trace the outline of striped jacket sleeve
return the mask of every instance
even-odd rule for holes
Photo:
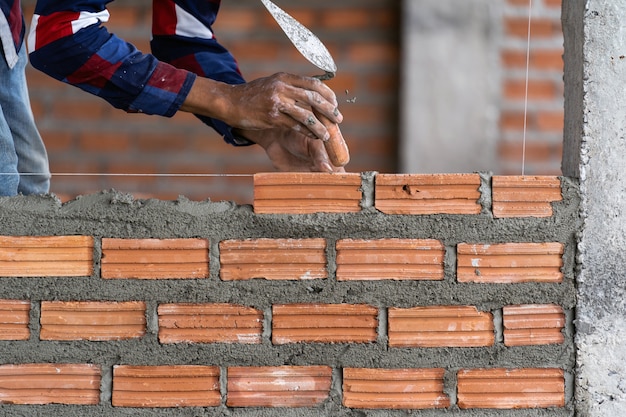
[[[232,84],[244,82],[232,55],[216,42],[211,27],[219,8],[219,0],[191,1],[153,0],[153,28],[152,53],[144,53],[131,44],[109,32],[104,25],[111,17],[105,6],[111,1],[97,0],[38,0],[36,6],[28,40],[31,62],[34,67],[57,79],[80,88],[105,100],[115,107],[130,112],[138,112],[171,117],[182,105],[197,75],[204,76]],[[229,126],[220,121],[205,117],[197,116],[203,121],[223,135],[228,142],[235,144],[249,144],[234,139]]]

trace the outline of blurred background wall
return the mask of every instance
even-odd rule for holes
[[[275,2],[312,30],[328,47],[338,64],[338,75],[327,83],[337,94],[345,120],[341,128],[352,152],[348,171],[411,172],[469,172],[481,170],[502,174],[519,174],[521,170],[528,0],[303,0]],[[64,198],[111,188],[141,196],[174,199],[182,194],[193,200],[232,200],[243,204],[252,202],[252,178],[248,174],[274,170],[260,147],[234,148],[225,144],[217,134],[190,115],[181,112],[170,119],[138,114],[126,114],[75,88],[67,86],[30,68],[28,72],[33,110],[49,153],[53,173],[82,173],[91,175],[53,176],[51,190]],[[525,174],[560,174],[563,121],[561,0],[534,0],[531,57],[529,115]],[[234,53],[247,80],[283,71],[306,75],[317,75],[319,71],[299,55],[258,0],[223,0],[215,31],[218,40]],[[111,20],[106,27],[145,51],[149,51],[151,2],[147,0],[124,0],[110,3]],[[23,0],[28,24],[35,1]],[[176,177],[169,174],[214,174],[227,176],[197,177]],[[156,174],[160,176],[117,176],[92,174]]]

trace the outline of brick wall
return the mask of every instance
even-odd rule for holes
[[[561,0],[533,0],[529,70],[527,130],[524,172],[528,174],[560,174],[563,136],[564,111],[563,106],[563,35],[561,27]],[[502,101],[500,123],[501,140],[498,151],[501,164],[499,172],[503,174],[518,174],[522,173],[524,113],[524,100],[526,89],[526,69],[528,38],[528,10],[529,0],[505,0],[503,29],[504,35],[501,51],[501,61],[503,69]]]
[[[254,206],[188,201],[135,200],[129,195],[111,191],[88,195],[64,204],[50,197],[20,197],[0,200],[0,414],[39,416],[207,415],[290,416],[407,415],[408,410],[422,410],[433,417],[457,413],[468,416],[570,416],[573,411],[574,335],[572,330],[576,236],[580,229],[577,183],[558,177],[508,177],[471,174],[441,175],[386,175],[369,172],[361,174],[259,174],[254,177]]]

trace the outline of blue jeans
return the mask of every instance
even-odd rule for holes
[[[25,44],[19,52],[19,61],[12,69],[8,68],[2,47],[0,47],[0,190],[0,196],[11,196],[20,194],[44,194],[49,192],[50,178],[47,153],[41,137],[35,124],[29,98],[25,74],[25,69],[28,59]]]

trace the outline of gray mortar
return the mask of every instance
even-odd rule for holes
[[[486,208],[480,215],[435,215],[427,216],[385,215],[373,209],[374,172],[363,175],[364,207],[361,213],[293,215],[256,215],[251,206],[239,206],[230,202],[194,202],[182,197],[175,201],[135,200],[127,194],[110,191],[84,196],[62,205],[55,196],[0,198],[0,235],[87,235],[96,237],[95,269],[99,271],[101,238],[205,238],[211,241],[210,278],[194,280],[101,280],[98,276],[77,278],[1,278],[2,298],[34,300],[30,318],[38,318],[39,302],[43,300],[146,300],[148,331],[145,337],[126,341],[100,342],[74,341],[70,342],[38,341],[39,324],[31,320],[31,339],[25,342],[0,342],[0,363],[55,362],[95,363],[103,367],[103,389],[110,385],[110,369],[117,364],[199,364],[220,366],[223,372],[227,366],[327,365],[334,368],[331,399],[314,409],[230,409],[223,406],[215,408],[147,409],[113,408],[110,404],[110,392],[103,392],[101,405],[87,407],[91,416],[340,416],[450,416],[573,416],[572,393],[567,408],[543,410],[458,410],[455,405],[449,410],[398,411],[348,410],[341,406],[340,369],[344,367],[441,367],[446,369],[446,393],[455,400],[454,383],[458,369],[488,367],[559,367],[572,375],[576,361],[572,330],[567,330],[565,344],[556,345],[506,348],[499,336],[495,346],[480,349],[468,348],[403,349],[386,347],[386,337],[369,344],[303,344],[271,345],[271,304],[300,302],[343,303],[368,303],[378,308],[429,305],[477,305],[480,310],[494,312],[499,333],[501,325],[497,314],[504,305],[532,303],[558,303],[570,312],[576,306],[576,291],[574,282],[576,233],[579,229],[578,205],[579,197],[576,182],[562,179],[563,201],[553,204],[555,214],[550,218],[494,219]],[[443,281],[339,282],[334,278],[335,262],[334,241],[344,237],[371,239],[384,238],[436,238],[444,243],[446,251]],[[224,239],[262,238],[324,238],[328,241],[329,279],[276,282],[261,280],[220,282],[218,243]],[[564,282],[560,284],[477,285],[456,283],[454,259],[457,243],[517,242],[564,242]],[[156,308],[160,303],[219,302],[243,304],[260,309],[265,313],[263,341],[260,345],[218,344],[158,344]],[[0,405],[0,414],[36,416],[84,416],[85,407],[49,405],[40,407]],[[483,208],[490,207],[490,175],[482,174]],[[379,316],[381,329],[386,329],[386,314]]]

